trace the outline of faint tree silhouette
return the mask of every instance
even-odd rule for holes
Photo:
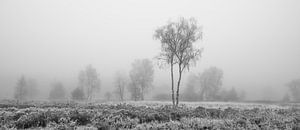
[[[135,101],[136,101],[140,100],[141,94],[141,90],[139,89],[141,89],[138,85],[136,81],[130,81],[129,85],[128,86],[128,90],[131,96],[131,99]]]
[[[294,100],[294,101],[299,102],[300,102],[300,79],[296,79],[291,81],[287,84],[287,85],[289,89]]]
[[[36,98],[39,92],[37,87],[38,85],[36,80],[34,79],[27,79],[26,82],[27,82],[26,89],[26,96],[27,94],[26,98],[30,100],[32,100]]]
[[[120,101],[124,101],[125,92],[125,88],[127,84],[127,78],[125,74],[119,71],[115,74],[114,84],[115,82],[115,93],[118,97]]]
[[[20,76],[22,77],[18,80],[17,85],[15,89],[14,98],[18,101],[16,102],[23,101],[25,99],[26,93],[26,88],[27,84],[24,76]]]
[[[85,70],[82,70],[79,74],[78,78],[79,82],[79,87],[83,88],[86,96],[86,98],[88,101],[92,100],[95,90],[99,90],[100,88],[100,81],[99,74],[98,74],[96,69],[91,65],[88,65]]]
[[[200,96],[202,96],[202,99],[205,100],[216,100],[218,95],[218,90],[219,92],[221,85],[222,87],[223,72],[222,70],[217,68],[218,67],[211,67],[207,69],[204,72],[199,74],[199,76],[201,91]]]
[[[71,95],[73,100],[81,101],[85,100],[85,95],[83,89],[79,87],[75,88],[71,93]]]
[[[52,84],[52,87],[49,94],[49,99],[54,101],[58,100],[62,100],[66,99],[66,94],[65,89],[62,83],[60,82],[56,82]]]
[[[18,80],[14,93],[14,97],[19,103],[19,101],[30,100],[34,99],[37,95],[38,94],[37,85],[36,81],[33,79],[26,79],[25,76],[20,76],[22,77]]]
[[[132,89],[129,89],[132,94],[135,93],[134,97],[138,97],[141,99],[139,100],[144,100],[144,96],[146,92],[147,93],[149,88],[152,86],[154,71],[152,63],[149,59],[137,59],[139,60],[135,60],[132,64],[132,68],[130,72],[131,85],[132,86],[128,87]]]
[[[282,102],[286,102],[284,103],[290,102],[290,97],[288,93],[287,93],[283,96],[282,101]]]

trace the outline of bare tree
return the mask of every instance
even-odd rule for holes
[[[154,36],[156,39],[160,40],[161,44],[161,52],[159,56],[157,58],[163,62],[170,65],[171,67],[171,82],[172,98],[173,106],[178,106],[179,100],[179,89],[181,81],[183,71],[190,68],[191,63],[196,63],[196,62],[199,58],[202,51],[201,49],[195,48],[193,43],[197,41],[202,38],[202,32],[201,27],[197,25],[197,21],[193,18],[188,19],[182,18],[180,18],[179,21],[175,22],[171,22],[166,25],[161,27],[156,30]],[[176,95],[176,100],[175,102],[174,95],[174,80],[173,67],[176,63],[178,66],[178,75]]]
[[[222,70],[217,68],[218,67],[211,67],[207,69],[202,73],[200,74],[199,78],[201,90],[200,96],[201,95],[203,100],[215,100],[218,92],[219,91],[221,86],[222,86],[223,72]]]
[[[297,79],[290,81],[287,85],[291,93],[292,98],[293,96],[294,101],[299,102],[300,102],[300,79]]]
[[[135,92],[141,93],[137,95],[141,96],[139,98],[142,100],[144,100],[144,96],[146,92],[147,94],[148,89],[152,86],[153,78],[154,71],[152,63],[149,59],[142,59],[140,60],[135,60],[132,64],[132,68],[130,72],[131,85],[133,85],[129,87],[133,89],[129,89],[131,93],[135,93]],[[139,89],[139,92],[138,91]]]
[[[35,98],[38,92],[37,88],[37,84],[35,80],[33,79],[26,79],[25,76],[20,76],[22,77],[18,80],[17,85],[15,89],[15,93],[14,96],[16,100],[20,101],[20,100],[22,101],[27,100],[31,100]]]
[[[115,74],[115,81],[114,79],[115,85],[115,92],[118,97],[120,101],[124,101],[125,89],[126,84],[127,86],[127,80],[125,74],[119,71]]]
[[[139,86],[136,81],[135,82],[132,78],[131,81],[128,86],[128,90],[131,96],[131,99],[135,101],[141,100],[140,99],[141,95],[141,91]]]
[[[18,80],[17,85],[15,89],[14,98],[18,101],[16,102],[23,101],[25,99],[26,93],[26,87],[27,85],[26,80],[24,76],[23,76]]]
[[[281,101],[285,103],[290,102],[290,97],[288,93],[286,93],[283,97]]]
[[[26,95],[27,99],[28,99],[32,100],[36,98],[38,94],[39,90],[38,92],[37,83],[38,82],[34,79],[30,79],[26,80],[27,82],[26,88],[27,92],[26,90],[27,97]]]
[[[66,98],[66,94],[65,89],[62,83],[60,82],[56,82],[52,84],[52,87],[49,94],[49,99],[51,100],[55,100],[53,101],[58,100],[64,100]]]
[[[87,100],[91,101],[95,90],[99,90],[100,88],[100,81],[99,74],[98,74],[96,69],[91,66],[93,65],[88,65],[85,70],[84,70],[80,72],[78,77],[79,83],[79,87],[83,88],[85,91],[85,93]]]

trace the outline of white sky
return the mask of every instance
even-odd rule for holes
[[[233,86],[248,91],[248,99],[256,99],[264,96],[260,92],[265,87],[274,88],[274,93],[281,95],[285,84],[289,81],[300,77],[300,0],[253,0],[249,1],[237,0],[220,1],[216,0],[189,0],[181,1],[151,0],[147,1],[139,0],[122,0],[118,1],[110,0],[90,0],[86,1],[68,0],[63,1],[57,0],[28,0],[24,1],[0,0],[0,98],[9,97],[15,85],[17,79],[23,74],[28,77],[35,78],[39,83],[42,89],[47,90],[49,84],[55,80],[61,80],[68,88],[75,88],[78,72],[88,64],[92,64],[99,71],[102,81],[102,91],[113,89],[112,79],[116,71],[121,70],[129,71],[132,60],[139,58],[152,58],[158,54],[160,46],[160,42],[153,39],[154,30],[158,27],[166,24],[168,20],[177,18],[181,16],[188,17],[195,17],[204,29],[204,39],[198,42],[204,49],[202,58],[191,72],[197,73],[211,66],[216,66],[224,70],[224,88]],[[161,88],[161,86],[169,84],[169,70],[159,70],[156,65],[154,92],[164,90],[168,92],[169,87]]]

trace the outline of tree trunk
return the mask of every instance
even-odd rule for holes
[[[177,85],[176,98],[176,108],[178,106],[179,100],[179,90],[181,79],[182,74],[181,65],[179,65],[179,77]]]
[[[144,87],[142,85],[141,90],[141,99],[143,102],[144,98]]]
[[[120,98],[123,103],[124,98],[122,97],[124,97],[123,94],[124,96],[122,89],[120,93]]]
[[[171,86],[171,90],[172,98],[173,108],[175,106],[175,102],[174,93],[174,81],[173,68],[173,62],[171,62],[171,83],[172,81]],[[173,60],[172,59],[172,61],[173,61]]]

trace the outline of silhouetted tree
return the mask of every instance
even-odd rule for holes
[[[290,102],[290,97],[288,93],[286,93],[282,99],[282,102]]]
[[[291,81],[287,84],[287,85],[289,89],[294,100],[294,101],[299,102],[300,102],[300,79],[296,79]]]
[[[125,74],[120,72],[120,71],[116,73],[114,83],[115,81],[115,88],[116,86],[115,91],[115,93],[118,97],[120,101],[123,101],[124,99],[125,91],[125,87],[127,84],[127,80]]]
[[[18,101],[16,102],[23,101],[25,99],[26,93],[26,88],[27,84],[24,76],[23,76],[18,80],[17,85],[15,89],[14,98]]]
[[[153,78],[154,71],[152,63],[149,59],[143,59],[141,60],[135,60],[132,64],[132,68],[130,72],[131,86],[129,86],[129,90],[132,96],[134,95],[135,99],[137,96],[140,100],[144,100],[144,96],[146,92],[147,93],[149,88],[152,86]]]
[[[32,100],[36,98],[38,94],[38,92],[39,92],[37,88],[37,84],[36,80],[32,79],[27,79],[29,80],[25,80],[27,81],[26,93],[27,97],[26,95],[27,99],[28,99]]]
[[[79,87],[78,87],[74,89],[71,94],[73,100],[81,101],[85,100],[85,97],[83,89]]]
[[[128,90],[131,96],[131,99],[135,101],[136,101],[140,100],[141,94],[141,90],[139,89],[141,89],[136,82],[137,81],[131,81],[128,86]]]
[[[217,68],[218,67],[210,67],[210,68],[205,70],[204,72],[200,74],[199,79],[200,77],[200,83],[201,91],[200,96],[202,96],[202,99],[205,100],[216,100],[217,98],[218,90],[219,92],[221,85],[222,87],[223,72],[222,70]]]
[[[201,27],[198,26],[196,20],[192,18],[189,19],[181,18],[176,22],[171,22],[166,25],[159,28],[155,31],[154,37],[159,40],[160,40],[161,44],[161,52],[160,54],[157,58],[163,62],[170,65],[171,67],[171,82],[172,98],[173,106],[178,106],[179,100],[179,89],[181,81],[183,71],[189,68],[192,62],[196,64],[196,60],[198,60],[202,51],[199,49],[194,47],[193,43],[202,38],[202,32]],[[176,63],[178,66],[178,75],[176,95],[176,100],[175,102],[174,91],[174,80],[173,67]]]
[[[49,99],[52,100],[62,100],[66,99],[66,95],[65,88],[64,88],[62,83],[60,82],[56,82],[52,84],[52,87],[49,94]]]
[[[15,99],[19,101],[30,100],[34,99],[37,95],[38,94],[37,85],[36,81],[33,79],[26,80],[25,76],[23,76],[18,80],[17,85],[15,89],[15,93],[14,95]]]
[[[91,66],[93,65],[88,65],[85,70],[84,70],[80,72],[78,77],[79,81],[79,87],[82,87],[85,91],[85,93],[87,100],[92,100],[94,92],[96,91],[94,90],[99,90],[100,88],[100,81],[99,74],[98,74],[96,69],[93,67]]]
[[[240,101],[244,100],[245,94],[245,92],[244,91],[240,91],[239,94],[233,86],[232,88],[228,90],[223,88],[222,88],[219,90],[217,98],[214,100],[227,101]]]

